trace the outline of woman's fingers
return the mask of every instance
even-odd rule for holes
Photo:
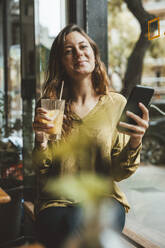
[[[43,114],[37,114],[34,119],[34,121],[41,122],[43,121],[41,120],[52,121],[52,119],[48,117],[48,116],[42,113]]]
[[[38,129],[40,129],[45,130],[43,129],[47,130],[53,127],[54,125],[53,124],[38,122],[40,121],[34,121],[33,124],[33,128],[37,130]]]
[[[40,107],[36,109],[34,121],[32,125],[35,133],[35,137],[37,142],[39,143],[41,148],[44,149],[47,147],[47,138],[45,134],[49,132],[49,129],[53,127],[53,126],[54,125],[49,122],[53,120],[47,116],[48,112],[46,109]]]
[[[35,132],[39,131],[40,132],[47,132],[51,127],[52,129],[53,125],[54,124],[48,123],[53,120],[47,116],[48,111],[44,109],[39,107],[39,108],[36,109],[36,113],[33,124],[33,128]]]
[[[142,119],[148,122],[149,120],[149,112],[147,108],[146,108],[144,104],[140,103],[139,102],[139,106],[142,111],[143,115],[142,114]]]
[[[144,127],[136,125],[132,125],[124,122],[120,122],[119,124],[120,126],[129,130],[131,131],[129,132],[130,131],[123,132],[126,133],[132,136],[133,133],[138,133],[136,134],[144,135],[146,129]],[[134,132],[131,132],[132,131]]]
[[[148,124],[149,125],[147,120],[142,118],[135,114],[129,111],[127,111],[127,116],[133,119],[137,124],[137,125],[142,127],[146,129],[148,128]],[[146,113],[145,118],[148,118],[147,114]]]
[[[42,108],[41,109],[40,107],[36,109],[36,113],[34,121],[41,121],[43,119],[49,121],[53,120],[52,119],[48,117],[47,113],[48,115],[48,111],[46,109]]]
[[[36,113],[45,113],[45,114],[49,112],[45,109],[41,107],[39,107],[36,109]]]
[[[130,140],[130,144],[132,148],[136,148],[140,144],[145,133],[147,128],[148,128],[149,124],[149,113],[147,108],[141,103],[139,103],[139,108],[141,109],[142,113],[142,118],[135,114],[129,111],[126,113],[128,117],[132,118],[137,124],[135,125],[129,124],[124,122],[120,122],[119,125],[122,127],[128,129],[122,133],[129,135],[131,137]]]
[[[142,118],[135,114],[129,111],[127,111],[127,116],[133,119],[137,124],[137,126],[142,127],[146,130],[148,128],[149,124],[148,125],[149,119],[149,113],[148,109],[143,105],[145,104],[139,103],[139,108],[141,109],[142,113]]]
[[[123,132],[122,133],[127,135],[131,137],[131,139],[137,140],[141,140],[142,139],[142,135],[138,133],[130,132],[125,131]]]

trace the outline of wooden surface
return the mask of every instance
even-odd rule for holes
[[[2,204],[10,202],[11,200],[10,196],[3,190],[2,189],[1,187],[0,190],[0,204]]]
[[[136,246],[136,243],[138,248],[139,246],[142,248],[159,248],[159,247],[148,240],[145,239],[145,238],[129,229],[126,226],[123,231],[123,233],[128,239],[128,240],[132,241],[131,240],[135,243]]]

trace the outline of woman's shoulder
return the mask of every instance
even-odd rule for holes
[[[107,95],[107,97],[112,104],[118,104],[125,105],[127,100],[126,99],[122,94],[117,92],[109,91]]]
[[[117,121],[122,112],[125,106],[127,101],[125,97],[122,94],[115,92],[110,91],[107,95],[107,104],[106,104],[109,110],[109,114],[113,115],[114,120],[116,115],[116,119]]]

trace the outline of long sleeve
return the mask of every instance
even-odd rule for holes
[[[100,175],[110,176],[112,180],[112,192],[109,196],[118,200],[125,208],[128,212],[129,206],[125,196],[118,187],[116,181],[120,181],[132,175],[135,171],[137,169],[140,162],[140,153],[141,145],[135,150],[130,149],[129,143],[123,141],[123,135],[117,131],[117,125],[122,111],[126,103],[126,99],[119,94],[111,93],[110,97],[106,95],[101,97],[97,105],[81,120],[75,113],[71,117],[73,122],[71,133],[65,139],[58,142],[49,142],[47,149],[43,151],[36,146],[33,151],[33,161],[37,174],[37,183],[38,195],[36,201],[36,213],[47,207],[52,206],[68,206],[68,200],[61,195],[57,199],[52,198],[44,189],[49,179],[55,179],[64,175],[73,175],[83,172],[92,172],[100,173]],[[124,138],[127,139],[128,135]]]
[[[141,144],[135,149],[131,149],[129,143],[128,138],[129,136],[121,134],[122,133],[117,133],[117,136],[116,141],[111,152],[111,170],[112,178],[116,181],[120,181],[127,178],[133,174],[135,172],[139,165],[140,161],[140,156]],[[127,145],[123,144],[124,141],[122,140],[127,139]]]
[[[34,164],[36,170],[40,170],[41,174],[43,171],[43,173],[47,171],[50,167],[52,163],[52,150],[49,144],[45,150],[40,149],[36,146],[33,150],[32,155],[33,164]]]

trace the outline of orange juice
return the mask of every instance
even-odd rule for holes
[[[52,134],[61,134],[61,130],[63,118],[63,111],[57,110],[58,109],[54,110],[49,110],[47,116],[53,120],[49,121],[48,121],[44,119],[41,120],[42,123],[49,123],[54,125],[54,127],[50,128],[47,133]]]
[[[61,131],[62,127],[64,110],[65,106],[65,100],[51,99],[41,99],[41,107],[47,110],[47,117],[50,118],[50,121],[49,121],[42,119],[41,122],[44,123],[51,124],[54,126],[51,128],[47,129],[47,132],[46,130],[47,135],[46,135],[48,139],[53,141],[61,139]]]
[[[51,121],[49,121],[49,122],[45,120],[43,121],[54,125],[54,127],[50,129],[49,129],[48,133],[51,134],[61,134],[61,131],[63,119],[63,111],[61,111],[57,109],[53,110],[49,110],[47,116],[53,120]]]

